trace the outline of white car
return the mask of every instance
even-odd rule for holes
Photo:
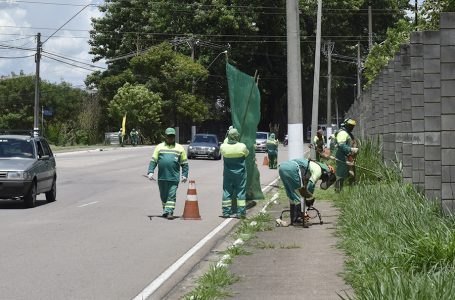
[[[257,132],[256,135],[256,151],[260,151],[264,152],[266,151],[266,147],[267,139],[269,138],[270,132]]]

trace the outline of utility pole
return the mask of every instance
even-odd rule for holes
[[[357,97],[358,99],[361,95],[361,74],[362,70],[360,52],[360,40],[357,45]]]
[[[331,103],[332,105],[331,96],[331,86],[332,78],[331,65],[331,61],[332,53],[334,49],[334,42],[330,41],[329,41],[324,44],[324,46],[323,51],[326,56],[328,61],[327,65],[328,67],[327,74],[327,116],[326,120],[327,126],[327,130],[326,132],[327,136],[330,136],[332,132],[331,123],[332,125],[331,114],[332,114],[331,109]]]
[[[299,8],[298,4],[299,0],[286,0],[286,6],[287,42],[287,74],[288,116],[288,138],[289,148],[288,159],[300,158],[304,156],[303,145],[303,133],[302,100],[301,77],[301,65],[300,42]]]
[[[40,67],[41,49],[42,45],[41,44],[41,35],[39,32],[37,35],[37,51],[35,55],[36,70],[35,79],[35,93],[34,114],[34,136],[37,136],[39,133],[39,113],[40,91]]]
[[[369,32],[368,39],[369,45],[369,49],[370,51],[373,45],[372,36],[372,10],[371,3],[370,1],[368,8],[368,22]]]
[[[311,135],[310,139],[312,139],[316,134],[318,123],[318,116],[319,94],[319,89],[320,67],[321,40],[321,32],[322,10],[322,0],[318,0],[317,20],[316,43],[314,73],[313,100],[312,113],[311,131]],[[315,159],[316,154],[314,148],[311,152],[311,158]]]

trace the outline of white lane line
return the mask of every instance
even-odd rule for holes
[[[268,201],[264,207],[262,208],[261,213],[265,213],[268,206],[279,197],[279,193],[275,193],[272,198]]]
[[[95,202],[92,202],[78,206],[76,207],[83,207],[97,203],[99,202],[97,201],[93,201]]]
[[[224,221],[214,229],[195,245],[189,250],[180,258],[162,273],[136,296],[132,300],[143,300],[149,297],[168,279],[193,255],[199,250],[214,236],[232,221],[233,219],[229,218]],[[271,183],[267,186],[262,189],[263,192],[267,190],[273,186],[278,180],[278,178]]]

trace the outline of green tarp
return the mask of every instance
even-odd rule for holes
[[[232,124],[239,132],[241,136],[241,140],[247,147],[250,153],[246,161],[247,173],[247,185],[246,200],[259,200],[264,198],[260,183],[260,175],[255,160],[256,156],[255,151],[256,133],[258,124],[260,120],[260,93],[254,78],[240,71],[228,63],[226,63],[226,71],[228,83],[231,112]]]

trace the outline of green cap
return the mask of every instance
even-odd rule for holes
[[[165,131],[165,135],[175,135],[176,133],[174,128],[167,128]]]

